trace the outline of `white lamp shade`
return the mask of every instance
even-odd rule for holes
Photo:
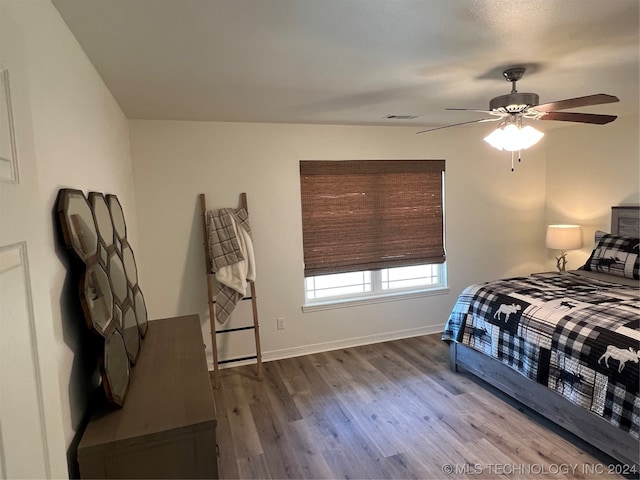
[[[541,132],[532,127],[527,125],[520,130],[520,142],[519,149],[526,149],[536,144],[545,134]]]
[[[530,126],[520,127],[512,123],[499,127],[483,139],[488,143],[495,148],[499,150],[510,151],[517,151],[526,149],[537,143],[544,135],[543,133]]]
[[[491,132],[488,136],[483,139],[493,147],[499,150],[502,150],[503,141],[502,140],[503,134],[504,132],[502,128],[497,128]]]
[[[580,226],[576,225],[550,225],[547,227],[546,240],[546,247],[550,249],[561,250],[574,250],[582,247],[582,235]]]

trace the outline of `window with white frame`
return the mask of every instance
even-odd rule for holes
[[[428,290],[435,290],[446,286],[444,274],[444,264],[429,264],[405,267],[401,267],[315,276],[305,277],[305,297],[308,304],[321,303],[334,300],[346,300],[373,297],[380,297],[395,294],[411,293]]]
[[[305,297],[307,305],[364,298],[379,297],[441,289],[446,286],[446,276],[444,248],[444,160],[398,160],[392,161],[300,161],[305,272]]]

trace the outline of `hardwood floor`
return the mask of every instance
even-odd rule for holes
[[[264,363],[264,381],[257,381],[253,365],[222,370],[220,389],[214,389],[218,417],[219,471],[221,478],[490,478],[502,476],[513,478],[624,478],[610,473],[608,465],[570,442],[564,436],[547,428],[549,424],[533,415],[533,419],[518,410],[524,408],[467,374],[451,372],[448,367],[448,347],[436,334]]]

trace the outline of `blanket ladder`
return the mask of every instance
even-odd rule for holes
[[[216,302],[213,290],[213,281],[215,273],[211,271],[211,261],[208,243],[208,233],[206,215],[207,210],[206,205],[205,194],[200,194],[200,199],[204,245],[206,266],[205,270],[207,282],[208,306],[209,310],[214,372],[214,388],[219,388],[219,365],[255,359],[256,361],[256,376],[262,381],[262,362],[258,315],[256,291],[254,281],[249,281],[250,291],[250,296],[242,298],[242,301],[251,300],[252,304],[253,325],[217,330],[216,326],[215,307]],[[246,356],[235,358],[220,360],[218,358],[217,345],[217,335],[225,334],[246,330],[254,330],[255,346],[255,355]],[[241,205],[248,213],[247,198],[246,193],[241,193]]]

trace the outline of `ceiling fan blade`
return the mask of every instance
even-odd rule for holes
[[[603,125],[612,122],[618,117],[613,115],[590,114],[586,113],[568,112],[549,112],[539,119],[544,120],[548,120],[563,121],[585,123]]]
[[[587,96],[568,99],[543,104],[532,107],[534,110],[541,112],[548,112],[573,108],[619,102],[619,98],[608,94],[596,94]]]
[[[416,134],[420,134],[429,132],[442,129],[453,127],[469,124],[476,123],[489,122],[493,121],[500,120],[499,116],[498,118],[492,118],[476,120],[464,122],[442,126],[416,132]]]

